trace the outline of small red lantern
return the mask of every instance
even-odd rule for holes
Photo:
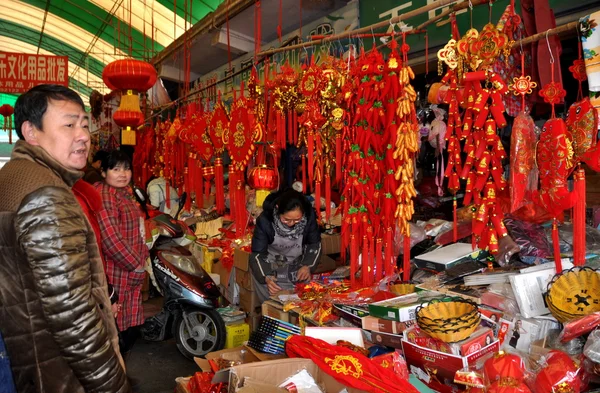
[[[113,115],[116,124],[122,127],[122,144],[131,144],[135,145],[135,131],[132,129],[137,127],[143,123],[143,115],[140,109],[138,92],[144,92],[151,88],[155,83],[157,79],[157,72],[151,64],[141,61],[133,59],[125,59],[115,61],[107,65],[103,71],[102,76],[104,83],[112,90],[121,90],[121,99],[119,108]],[[137,113],[137,119],[141,118],[140,122],[135,122],[136,116],[132,113]]]
[[[490,384],[501,378],[512,378],[521,381],[524,379],[525,373],[525,368],[523,360],[517,355],[507,353],[503,351],[500,351],[484,363],[484,373],[487,380]]]
[[[13,126],[12,121],[12,116],[14,112],[14,108],[10,105],[8,104],[4,104],[0,106],[0,115],[4,117],[4,125],[3,129],[8,133],[9,139],[9,144],[12,144],[12,130]]]
[[[278,189],[278,173],[275,168],[265,165],[260,165],[251,169],[248,174],[248,183],[252,188],[256,190],[256,206],[262,206],[265,199],[270,193],[272,191]]]

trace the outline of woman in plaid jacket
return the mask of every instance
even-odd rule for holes
[[[99,215],[102,239],[102,249],[105,259],[105,268],[109,283],[113,286],[118,295],[121,305],[121,309],[116,318],[122,341],[121,353],[127,353],[133,346],[137,333],[137,327],[143,323],[143,316],[141,290],[145,275],[144,266],[149,253],[143,239],[143,217],[140,210],[132,198],[130,185],[132,174],[130,157],[121,151],[114,151],[102,162],[102,175],[105,181],[96,185],[101,197],[104,209]]]

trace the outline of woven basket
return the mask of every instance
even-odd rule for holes
[[[399,284],[394,284],[390,286],[390,291],[395,294],[400,295],[400,296],[409,294],[415,292],[415,288],[416,288],[415,284],[409,283],[397,283]]]
[[[553,316],[562,323],[600,311],[600,272],[596,270],[586,267],[575,267],[567,271],[555,275],[549,284],[546,296],[547,305]]]
[[[417,323],[421,329],[433,337],[446,342],[453,342],[460,341],[466,338],[479,326],[480,320],[480,316],[478,308],[476,304],[468,300],[460,298],[446,298],[441,300],[435,300],[418,307],[416,311],[416,315]]]

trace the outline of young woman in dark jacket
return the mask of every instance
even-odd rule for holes
[[[292,289],[297,282],[308,281],[319,263],[321,252],[321,238],[314,211],[303,194],[290,189],[285,191],[272,194],[266,199],[263,205],[263,211],[257,220],[252,241],[252,253],[250,257],[250,264],[258,294],[261,301],[267,300],[270,296],[283,289]]]

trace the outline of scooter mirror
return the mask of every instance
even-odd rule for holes
[[[145,191],[139,187],[137,186],[135,186],[133,187],[135,196],[139,203],[146,204],[147,202],[147,195]]]

